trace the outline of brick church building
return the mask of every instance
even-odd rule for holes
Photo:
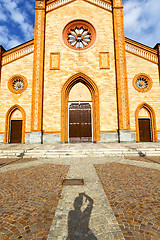
[[[147,142],[160,140],[160,44],[156,45],[154,49],[124,37],[123,9],[122,0],[36,0],[35,7],[35,28],[34,39],[10,50],[7,51],[0,45],[0,143],[44,143],[67,142]]]

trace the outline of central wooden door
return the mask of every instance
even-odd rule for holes
[[[88,103],[72,103],[69,107],[69,142],[73,143],[78,142],[91,142],[92,140],[92,135],[91,116],[91,105]]]
[[[150,118],[146,119],[142,119],[140,118],[138,119],[139,127],[139,136],[140,142],[150,142],[152,141],[151,136],[151,122]]]
[[[22,120],[11,120],[10,131],[10,143],[21,143],[22,141]]]

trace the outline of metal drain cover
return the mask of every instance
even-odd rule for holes
[[[62,183],[62,185],[68,186],[71,185],[84,185],[84,179],[64,179]]]

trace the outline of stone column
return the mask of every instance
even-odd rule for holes
[[[45,15],[46,1],[44,0],[36,0],[35,7],[35,23],[34,44],[34,48],[33,69],[33,73],[32,94],[32,100],[31,121],[30,143],[42,143],[42,133],[43,111],[43,92],[44,70],[44,52],[45,30]]]
[[[114,0],[112,1],[113,7],[113,17],[114,31],[115,53],[116,72],[117,92],[118,116],[119,140],[121,142],[129,142],[133,140],[131,138],[130,123],[129,108],[128,91],[127,72],[126,65],[126,61],[125,40],[124,32],[123,11],[123,7],[122,0]]]

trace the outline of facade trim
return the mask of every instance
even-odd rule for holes
[[[54,1],[50,1],[49,4],[48,2],[46,8],[46,12],[48,12],[52,11],[56,9],[72,2],[77,1],[75,0],[58,0]],[[112,12],[112,6],[110,1],[100,0],[84,0],[84,1],[99,7],[109,11]]]

